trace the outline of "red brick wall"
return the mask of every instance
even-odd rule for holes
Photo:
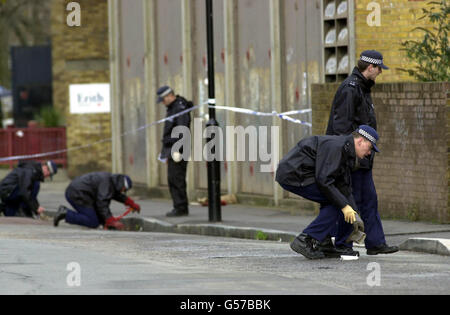
[[[449,96],[450,83],[408,83],[378,84],[371,90],[376,110],[381,153],[377,155],[374,170],[374,178],[378,194],[380,214],[386,218],[396,218],[437,222],[450,222],[450,108]],[[313,134],[321,134],[325,132],[332,100],[337,89],[338,84],[318,84],[313,86],[312,100],[313,114]]]

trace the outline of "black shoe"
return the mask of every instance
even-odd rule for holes
[[[189,214],[190,213],[186,210],[182,210],[174,209],[173,210],[167,213],[166,214],[167,217],[175,217],[188,216]]]
[[[321,251],[326,255],[328,254],[326,253],[334,253],[336,250],[332,242],[332,241],[331,237],[327,237],[325,240],[317,244],[317,249]]]
[[[367,249],[367,255],[390,254],[399,251],[399,250],[398,246],[388,246],[387,244],[383,244],[369,249]]]
[[[338,246],[336,247],[334,246],[330,237],[329,237],[317,245],[317,249],[324,253],[325,257],[330,258],[340,258],[342,254],[343,255],[350,256],[358,256],[359,258],[359,252],[355,251],[351,248],[343,246]]]
[[[296,252],[304,256],[309,259],[320,259],[325,258],[325,254],[317,249],[317,241],[308,235],[304,233],[302,233],[294,239],[294,240],[290,245],[291,249]]]
[[[332,242],[331,237],[327,237],[325,240],[317,244],[317,249],[322,252],[323,252],[326,258],[339,258],[341,254],[338,252],[336,248]]]
[[[54,226],[57,227],[60,221],[65,219],[67,214],[68,208],[64,207],[65,206],[60,206],[58,209],[58,210],[55,217],[54,218]]]

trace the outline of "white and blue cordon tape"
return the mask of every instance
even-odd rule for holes
[[[121,134],[121,137],[146,129],[154,125],[160,124],[166,121],[170,121],[179,116],[183,115],[199,108],[205,105],[216,109],[232,111],[233,112],[256,116],[277,117],[297,124],[304,125],[311,128],[313,124],[301,120],[295,119],[288,115],[292,115],[310,113],[312,109],[295,110],[282,113],[277,113],[275,110],[269,113],[265,112],[261,112],[243,108],[214,105],[207,105],[210,104],[215,104],[215,99],[213,103],[209,102],[202,105],[197,105],[173,115],[139,127],[133,130],[127,131]],[[4,162],[16,160],[39,158],[88,148],[100,143],[112,141],[112,138],[106,138],[86,145],[78,146],[61,150],[43,153],[27,155],[4,157],[0,158],[0,162]]]

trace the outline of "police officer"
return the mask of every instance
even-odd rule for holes
[[[191,118],[190,111],[173,119],[165,121],[162,142],[162,149],[160,155],[160,159],[165,160],[168,167],[168,183],[170,192],[173,202],[173,210],[165,214],[169,217],[185,216],[189,214],[187,193],[186,190],[186,178],[187,162],[181,157],[183,152],[172,152],[172,146],[181,139],[172,137],[172,130],[178,126],[184,126],[190,129]],[[192,102],[188,101],[184,98],[175,94],[173,90],[167,86],[163,86],[156,91],[158,96],[157,103],[163,103],[167,108],[167,117],[171,116],[186,110],[193,106]]]
[[[350,76],[342,83],[338,89],[333,101],[326,134],[329,135],[348,135],[359,125],[363,124],[368,125],[377,130],[377,125],[373,102],[371,96],[371,88],[374,86],[376,78],[381,74],[383,69],[388,69],[383,62],[383,57],[380,52],[373,50],[362,51],[357,65]],[[382,225],[378,210],[377,196],[372,176],[373,163],[375,154],[372,154],[367,157],[360,160],[356,171],[352,175],[353,194],[364,224],[367,236],[365,240],[365,244],[367,249],[367,254],[372,255],[393,253],[399,250],[397,246],[387,246]],[[353,245],[344,241],[348,235],[338,233],[336,240],[336,244],[343,246],[351,247]]]
[[[16,168],[5,177],[0,183],[0,195],[1,199],[0,212],[3,211],[5,216],[17,216],[21,214],[27,217],[33,217],[40,214],[46,210],[39,205],[37,197],[40,190],[40,182],[44,182],[44,179],[52,176],[57,173],[57,165],[52,161],[48,161],[44,163],[29,161],[21,161]]]
[[[111,200],[115,200],[124,204],[139,212],[141,207],[130,198],[126,196],[125,192],[132,188],[132,182],[129,176],[118,174],[113,174],[105,172],[94,172],[86,174],[74,179],[67,188],[65,194],[66,199],[76,211],[74,211],[64,206],[60,206],[54,220],[54,226],[57,227],[60,221],[65,219],[66,223],[84,226],[90,228],[97,228],[100,224],[109,229],[117,229],[119,230],[124,228],[123,224],[113,216],[109,208]]]
[[[376,145],[379,136],[374,129],[365,125],[359,127],[353,134],[346,136],[314,136],[303,139],[280,161],[276,174],[276,181],[286,190],[320,204],[320,212],[318,216],[291,244],[292,249],[310,259],[318,259],[328,257],[338,257],[342,255],[358,255],[351,247],[337,246],[334,252],[325,251],[317,245],[324,242],[335,229],[339,218],[346,222],[339,225],[339,229],[349,236],[353,230],[353,224],[356,220],[356,204],[352,194],[351,181],[351,173],[357,158],[363,158],[371,154],[371,150],[379,151]]]

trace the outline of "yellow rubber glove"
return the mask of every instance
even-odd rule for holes
[[[356,213],[350,205],[346,205],[342,210],[346,222],[352,224],[356,221]]]

